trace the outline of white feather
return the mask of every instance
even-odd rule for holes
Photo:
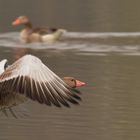
[[[5,70],[5,64],[7,63],[7,59],[2,59],[4,60],[0,61],[0,74],[2,74]]]

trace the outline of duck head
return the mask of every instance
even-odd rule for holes
[[[29,23],[29,19],[25,16],[19,16],[16,20],[12,22],[12,25],[15,26],[21,25],[25,25]]]

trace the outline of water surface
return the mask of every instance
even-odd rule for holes
[[[106,0],[102,1],[98,0],[82,0],[72,1],[59,0],[59,2],[55,0],[45,0],[35,1],[31,0],[25,1],[13,0],[10,4],[9,1],[0,1],[0,32],[0,60],[5,58],[8,59],[10,64],[25,54],[31,54],[38,57],[52,70],[61,77],[66,76],[73,76],[87,83],[86,87],[79,88],[82,92],[80,105],[74,106],[72,104],[70,109],[62,107],[61,109],[54,107],[49,107],[30,101],[13,108],[17,118],[13,117],[9,111],[6,117],[1,111],[0,113],[0,139],[5,140],[24,140],[28,139],[33,140],[73,140],[140,140],[140,101],[140,85],[139,87],[140,80],[139,75],[140,67],[139,63],[140,57],[140,28],[139,7],[140,1],[137,0],[124,2],[120,0],[115,1],[111,0]],[[50,27],[62,27],[68,29],[68,31],[59,42],[52,44],[42,43],[24,44],[19,41],[19,31],[22,27],[16,28],[11,27],[11,23],[18,15],[27,15],[36,26],[42,25],[46,25]]]
[[[10,112],[8,112],[8,118],[1,112],[1,119],[0,123],[1,125],[0,134],[2,139],[9,139],[14,140],[23,139],[32,139],[36,140],[41,139],[65,139],[69,140],[74,139],[79,140],[86,139],[90,140],[94,139],[98,140],[103,139],[111,139],[118,140],[125,139],[130,140],[134,138],[139,140],[139,117],[140,113],[139,108],[140,104],[139,101],[140,97],[139,90],[140,90],[139,83],[140,82],[139,75],[140,68],[139,63],[140,48],[139,43],[140,33],[86,33],[70,32],[66,33],[62,40],[53,44],[42,43],[23,44],[19,41],[18,32],[0,34],[0,42],[1,46],[0,51],[0,59],[8,58],[10,64],[25,54],[32,54],[38,57],[52,70],[61,77],[66,76],[73,76],[87,83],[86,87],[80,88],[83,93],[81,96],[83,101],[77,106],[72,105],[70,109],[64,108],[60,109],[55,107],[49,107],[30,101],[13,108],[18,118],[17,119],[12,116]]]

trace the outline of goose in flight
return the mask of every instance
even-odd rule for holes
[[[53,72],[44,64],[42,62],[40,59],[32,55],[25,55],[11,65],[7,67],[6,66],[7,60],[5,59],[0,62],[0,109],[10,108],[23,102],[29,98],[42,104],[50,105],[54,105],[58,107],[62,107],[60,106],[63,105],[67,107],[70,107],[69,103],[76,104],[78,104],[81,99],[77,93],[77,90],[74,89],[74,87],[79,86],[84,86],[85,84],[86,83],[76,80],[75,79],[76,86],[71,86],[68,81],[70,81],[67,79],[72,79],[70,80],[74,81],[72,77],[67,77],[63,78],[63,80],[60,78]]]

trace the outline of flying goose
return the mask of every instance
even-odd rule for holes
[[[29,98],[42,104],[50,105],[54,105],[58,107],[62,107],[60,106],[63,105],[67,107],[70,107],[69,102],[73,104],[78,104],[79,100],[81,100],[81,99],[77,93],[77,90],[75,90],[66,82],[67,83],[63,82],[66,81],[70,78],[70,79],[74,79],[71,77],[64,77],[64,81],[53,72],[45,65],[44,65],[40,59],[32,55],[25,55],[11,65],[6,68],[7,59],[2,60],[0,63],[0,107],[1,109],[10,108],[23,102]],[[77,80],[78,85],[76,86],[84,86],[85,84],[86,83]]]

